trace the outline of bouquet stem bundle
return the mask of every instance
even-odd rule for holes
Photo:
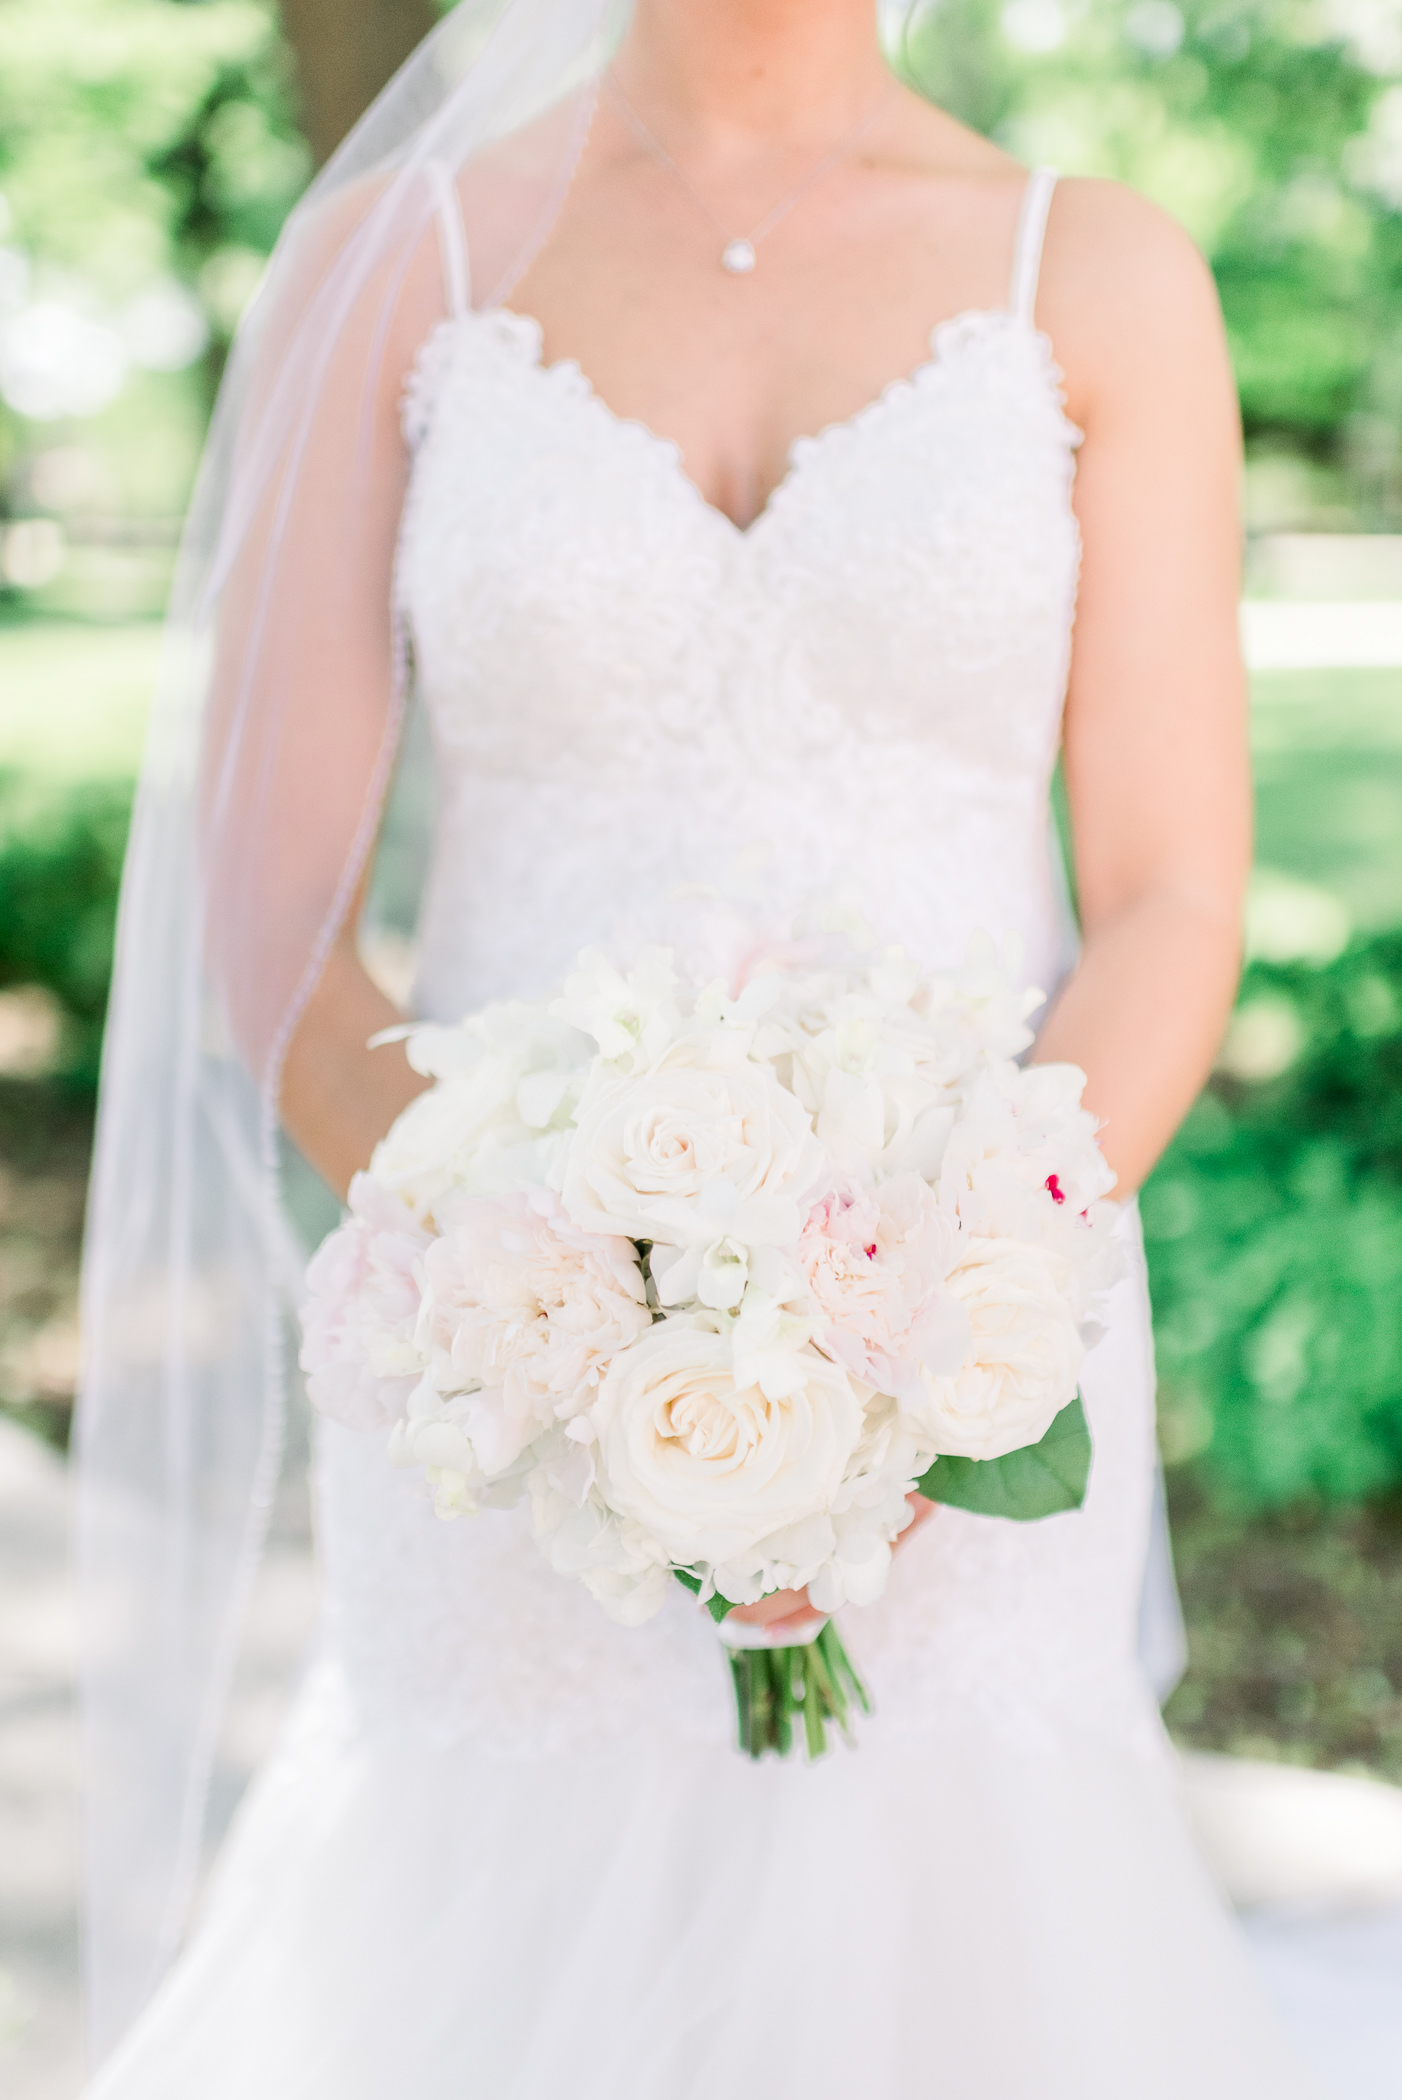
[[[810,1761],[822,1757],[828,1749],[828,1723],[834,1723],[849,1744],[853,1738],[852,1707],[871,1713],[870,1697],[844,1648],[834,1623],[829,1619],[812,1642],[797,1647],[764,1647],[730,1650],[730,1660],[737,1705],[739,1748],[756,1761],[771,1752],[784,1759],[794,1752],[800,1733]]]

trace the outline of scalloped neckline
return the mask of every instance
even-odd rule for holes
[[[1047,385],[1073,445],[1080,443],[1083,433],[1065,416],[1060,374],[1048,335],[1021,318],[1011,307],[969,307],[932,326],[929,337],[929,355],[909,370],[893,378],[858,409],[821,426],[815,433],[800,433],[789,446],[784,471],[749,524],[741,525],[708,497],[689,472],[680,446],[639,418],[622,416],[598,393],[577,359],[566,357],[547,363],[544,358],[544,330],[536,317],[504,305],[482,311],[470,310],[439,325],[451,327],[459,321],[502,322],[507,340],[525,354],[524,367],[548,383],[564,377],[576,382],[575,398],[619,432],[643,438],[668,467],[677,484],[705,514],[737,542],[750,541],[787,500],[813,455],[831,443],[850,437],[884,417],[892,405],[914,397],[925,382],[947,369],[946,351],[953,340],[977,323],[998,323],[1023,332],[1039,350]]]

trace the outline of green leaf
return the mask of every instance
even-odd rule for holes
[[[918,1483],[920,1492],[930,1500],[982,1514],[1026,1522],[1080,1507],[1084,1499],[1092,1454],[1091,1440],[1079,1395],[1058,1413],[1039,1443],[991,1460],[978,1461],[952,1456],[939,1457]]]
[[[705,1606],[714,1622],[721,1623],[735,1606],[716,1591],[706,1602]],[[699,1597],[702,1586],[701,1578],[689,1570],[674,1567],[673,1572],[677,1580],[695,1595]]]

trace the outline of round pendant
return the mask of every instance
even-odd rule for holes
[[[720,260],[723,268],[733,274],[746,274],[754,270],[757,259],[755,249],[749,240],[738,238],[730,241],[723,250]]]

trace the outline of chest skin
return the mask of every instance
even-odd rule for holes
[[[609,408],[678,444],[686,472],[708,502],[742,528],[753,521],[783,477],[795,439],[848,419],[927,356],[931,328],[955,314],[1005,305],[1024,172],[999,154],[986,172],[949,174],[858,159],[833,171],[758,247],[756,270],[734,277],[719,266],[723,237],[665,168],[637,153],[583,166],[548,243],[511,294],[511,306],[541,323],[545,363],[575,359]],[[755,222],[733,217],[722,222],[744,231]]]

